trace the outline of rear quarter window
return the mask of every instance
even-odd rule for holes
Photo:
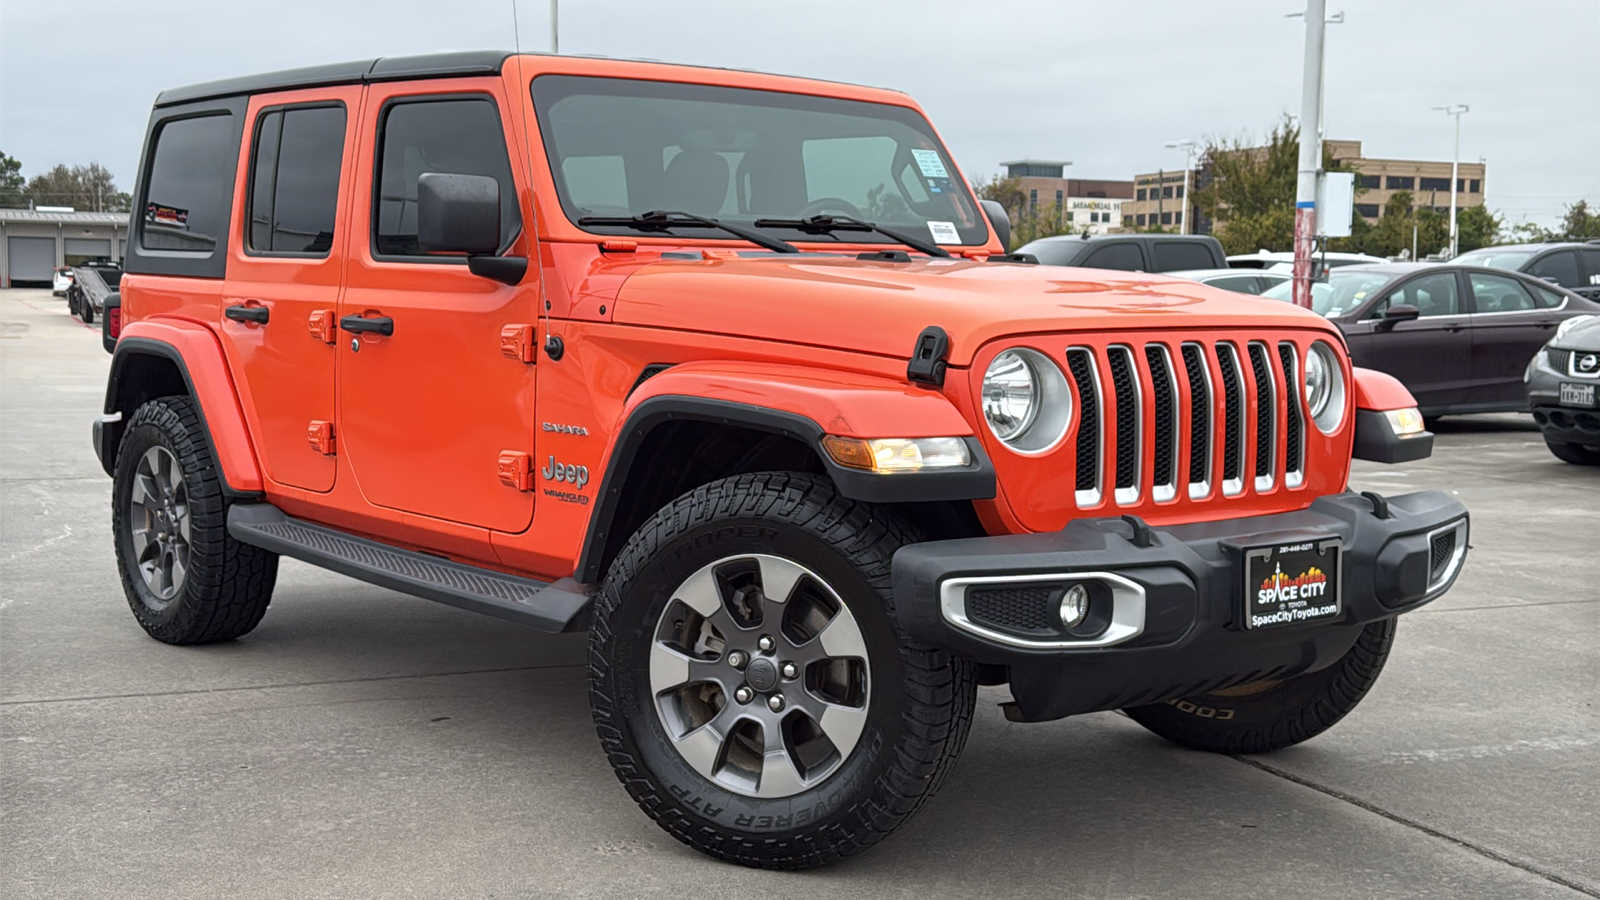
[[[1537,259],[1527,268],[1527,273],[1538,278],[1550,279],[1563,287],[1572,288],[1580,285],[1580,277],[1577,256],[1574,251],[1559,251]]]
[[[1084,267],[1130,271],[1140,271],[1146,268],[1141,250],[1137,244],[1132,242],[1119,242],[1097,247],[1080,261],[1074,264]],[[1200,268],[1209,266],[1210,261],[1208,256],[1205,266],[1179,266],[1171,268]]]
[[[220,243],[226,242],[238,143],[234,117],[225,113],[166,121],[156,133],[143,210],[139,213],[139,242],[142,249],[211,256]]]

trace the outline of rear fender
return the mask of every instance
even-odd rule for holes
[[[108,380],[104,411],[109,415],[99,423],[97,449],[107,474],[114,473],[117,449],[123,428],[139,405],[171,388],[159,382],[148,374],[158,370],[150,364],[158,359],[170,363],[182,377],[188,393],[198,404],[214,455],[229,495],[258,495],[264,488],[259,466],[231,375],[216,337],[206,327],[177,320],[143,320],[125,326],[116,344]],[[115,421],[108,417],[121,413]]]

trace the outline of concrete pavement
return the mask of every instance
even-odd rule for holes
[[[1525,416],[1446,419],[1433,460],[1398,468],[1359,464],[1355,485],[1390,493],[1430,486],[1457,491],[1474,514],[1473,553],[1459,585],[1446,598],[1404,619],[1387,671],[1360,708],[1326,735],[1281,753],[1239,759],[1181,751],[1109,712],[1040,725],[1007,724],[995,706],[1003,692],[985,690],[965,757],[944,790],[909,827],[860,858],[816,873],[766,873],[710,862],[670,839],[634,807],[600,755],[586,706],[581,636],[550,636],[357,583],[286,559],[267,619],[242,641],[204,648],[169,648],[143,636],[123,601],[109,541],[109,484],[88,446],[88,422],[99,410],[109,356],[46,290],[0,290],[0,895],[10,898],[361,897],[1120,897],[1600,897],[1600,563],[1595,546],[1600,472],[1561,464],[1548,454]]]

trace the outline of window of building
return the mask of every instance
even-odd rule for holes
[[[1390,190],[1414,190],[1415,179],[1411,176],[1397,176],[1391,175],[1386,178],[1385,187]]]
[[[327,255],[332,247],[347,115],[343,105],[272,110],[258,120],[250,177],[247,244],[254,251]]]
[[[1356,188],[1363,189],[1379,189],[1381,186],[1381,177],[1377,175],[1356,174],[1354,183]]]
[[[1450,178],[1422,177],[1419,180],[1421,190],[1428,191],[1450,191]]]
[[[1141,213],[1135,216],[1136,226],[1142,227],[1146,225],[1146,215]]]
[[[1176,187],[1176,198],[1183,198],[1185,191],[1183,184]]]
[[[1162,225],[1168,225],[1172,224],[1172,213],[1163,211],[1160,215]]]
[[[1473,179],[1469,181],[1468,193],[1479,193],[1480,191],[1481,183],[1479,179]]]
[[[498,109],[488,99],[423,100],[396,103],[387,110],[380,125],[380,142],[374,237],[376,254],[422,256],[417,244],[417,185],[420,175],[429,172],[493,176],[500,186],[502,250],[520,231],[520,214]]]
[[[1162,188],[1161,197],[1168,199],[1173,198],[1173,187],[1169,185]]]
[[[232,115],[221,114],[166,121],[156,135],[139,242],[144,249],[171,251],[190,251],[201,256],[210,255],[228,230],[227,213],[233,188],[231,178],[238,149]]]
[[[1145,188],[1141,188],[1136,191],[1136,201],[1145,201],[1147,192]]]
[[[1354,209],[1357,214],[1368,219],[1375,219],[1379,217],[1380,213],[1379,205],[1374,203],[1358,203],[1354,205]]]
[[[1037,204],[1037,195],[1038,193],[1037,189],[1030,189],[1029,194],[1029,204],[1030,212],[1035,211]]]
[[[1123,227],[1133,227],[1135,224],[1135,215],[1123,215]],[[1139,224],[1142,224],[1143,216],[1138,216]]]

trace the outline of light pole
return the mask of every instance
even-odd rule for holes
[[[1316,221],[1316,189],[1322,160],[1321,123],[1324,43],[1326,1],[1308,0],[1304,15],[1306,30],[1303,61],[1302,106],[1294,229],[1293,300],[1299,306],[1311,309],[1312,258]]]
[[[1452,168],[1450,198],[1449,241],[1449,256],[1453,259],[1458,253],[1459,242],[1457,224],[1457,193],[1459,174],[1459,151],[1461,115],[1471,111],[1467,104],[1434,107],[1434,111],[1441,111],[1455,118],[1455,138],[1452,159]]]
[[[1180,208],[1180,234],[1190,234],[1190,218],[1189,213],[1192,203],[1189,195],[1191,191],[1190,180],[1193,154],[1197,145],[1193,140],[1187,139],[1167,142],[1164,147],[1171,149],[1178,148],[1184,149],[1186,156],[1183,191],[1183,203]]]
[[[550,30],[551,54],[559,54],[559,0],[550,0]]]

